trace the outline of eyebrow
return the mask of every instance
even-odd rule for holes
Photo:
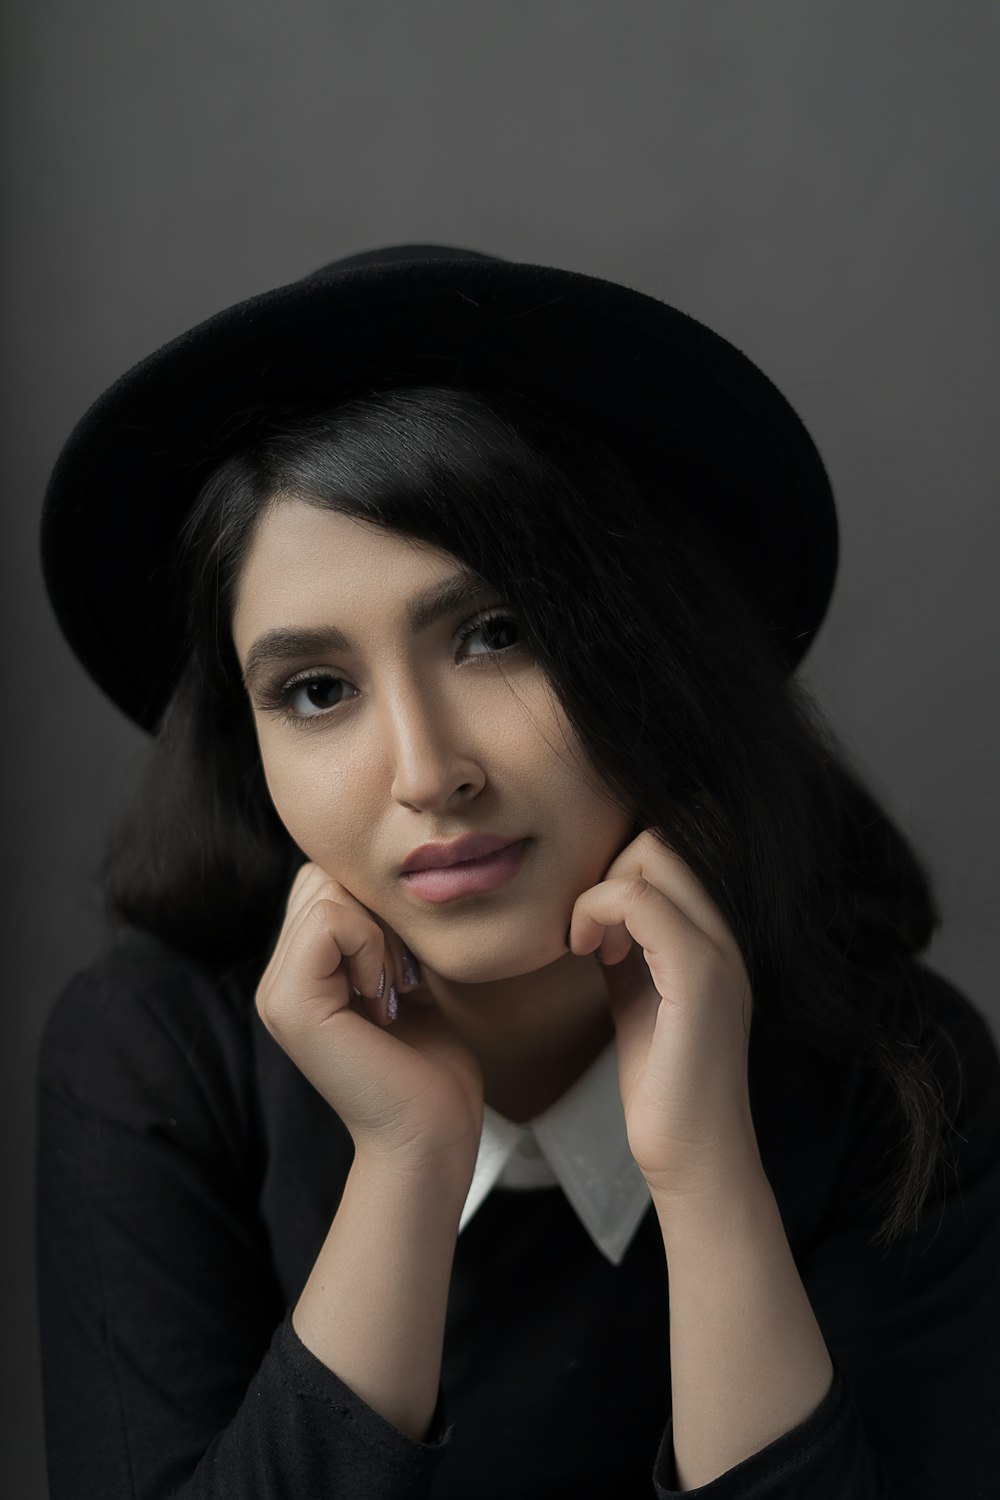
[[[354,649],[350,640],[341,630],[331,625],[313,628],[299,627],[278,627],[262,634],[250,645],[242,675],[244,684],[248,689],[266,666],[330,652],[349,652]],[[427,629],[441,618],[493,590],[495,586],[473,569],[464,569],[441,582],[430,585],[407,600],[405,608],[412,631],[418,633]]]

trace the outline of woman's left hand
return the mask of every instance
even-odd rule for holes
[[[574,904],[570,934],[572,951],[582,956],[601,948],[617,1040],[618,1074],[630,1149],[652,1192],[662,1197],[689,1195],[755,1171],[762,1171],[749,1100],[748,1055],[752,1002],[749,980],[738,945],[720,913],[686,863],[647,828],[611,863],[602,881],[583,893]]]

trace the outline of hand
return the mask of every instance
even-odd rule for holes
[[[653,1193],[683,1196],[748,1170],[762,1171],[749,1101],[748,1055],[752,1000],[748,976],[736,941],[720,913],[686,863],[647,828],[614,859],[601,882],[583,893],[574,904],[569,947],[580,956],[602,949],[616,1035],[619,1082],[630,1148]]]
[[[269,1032],[345,1123],[359,1154],[411,1170],[439,1169],[472,1179],[483,1121],[483,1075],[478,1062],[434,1004],[402,1005],[396,1022],[387,1023],[386,1002],[391,981],[403,990],[400,940],[344,887],[318,866],[307,862],[298,871],[290,889],[284,922],[273,953],[256,991],[256,1008]],[[376,998],[382,966],[387,970],[382,1000]]]

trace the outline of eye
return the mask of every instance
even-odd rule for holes
[[[339,716],[338,712],[350,699],[342,690],[352,687],[352,695],[357,697],[357,691],[347,680],[332,674],[314,671],[302,673],[284,683],[275,683],[264,689],[256,707],[273,713],[280,723],[296,727],[308,727]],[[467,661],[485,661],[524,645],[524,632],[516,616],[508,612],[497,612],[478,616],[463,625],[456,634],[461,647],[481,631],[490,642],[484,651],[467,653]],[[518,638],[512,641],[503,638],[512,634]],[[296,705],[300,694],[305,701]],[[329,701],[332,694],[337,701]]]
[[[496,613],[468,623],[459,630],[459,639],[463,644],[472,636],[482,631],[496,641],[496,637],[513,634],[523,638],[523,633],[516,617],[508,613]],[[519,640],[511,641],[501,640],[500,644],[489,645],[485,654],[492,655],[508,650],[521,643]]]
[[[302,694],[302,700],[294,712],[286,715],[293,720],[313,718],[325,715],[339,707],[347,699],[342,690],[348,686],[345,679],[321,674],[293,680],[287,687],[280,701],[286,707]]]

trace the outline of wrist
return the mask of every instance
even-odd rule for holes
[[[771,1185],[759,1160],[730,1165],[727,1169],[707,1173],[686,1182],[683,1188],[650,1184],[650,1192],[664,1240],[705,1233],[715,1236],[728,1232],[742,1232],[763,1213],[777,1212],[777,1205]]]
[[[470,1163],[466,1156],[430,1156],[424,1153],[382,1153],[365,1149],[356,1149],[351,1171],[353,1176],[380,1183],[405,1193],[412,1190],[431,1194],[443,1204],[455,1202],[460,1212],[468,1194],[475,1168],[475,1158]]]

